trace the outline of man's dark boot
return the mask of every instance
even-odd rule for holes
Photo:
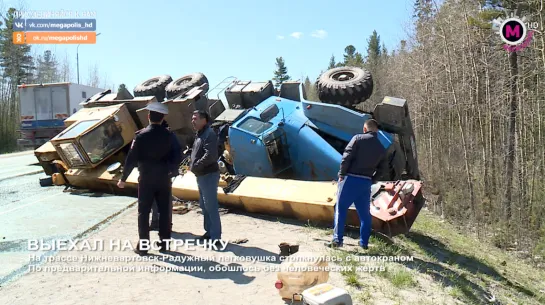
[[[144,256],[148,255],[148,252],[146,251],[141,250],[137,249],[134,249],[134,253],[138,254],[140,256]]]
[[[169,251],[169,246],[167,241],[163,241],[159,242],[159,252],[164,253],[168,251]]]
[[[211,239],[210,234],[209,236],[207,232],[206,234],[203,235],[199,237],[198,236],[198,240],[203,241],[209,240]]]
[[[149,253],[148,252],[147,250],[141,250],[140,244],[139,242],[134,250],[133,249],[134,253],[135,253],[141,256],[145,256]]]
[[[359,245],[360,247],[366,250],[368,250],[368,245],[363,245],[360,240]]]

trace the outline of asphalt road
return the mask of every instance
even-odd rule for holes
[[[29,174],[34,173],[38,173],[42,171],[41,167],[38,163],[38,161],[34,155],[33,151],[24,152],[11,154],[6,154],[0,155],[0,181],[6,180],[17,176]]]
[[[47,177],[41,170],[40,165],[32,165],[38,162],[32,152],[0,155],[0,259],[0,285],[15,279],[27,272],[30,259],[32,255],[52,255],[56,252],[40,252],[29,249],[29,241],[43,240],[48,242],[57,239],[72,239],[81,236],[94,230],[100,229],[100,225],[106,225],[108,220],[113,216],[122,212],[136,202],[136,198],[88,192],[75,194],[64,191],[64,186],[39,187],[39,178]]]

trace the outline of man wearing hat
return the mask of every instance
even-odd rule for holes
[[[171,192],[171,181],[170,176],[171,168],[170,161],[172,146],[177,144],[170,131],[161,124],[168,113],[167,106],[159,102],[152,102],[145,108],[149,110],[148,118],[150,124],[145,128],[137,132],[126,159],[122,177],[118,183],[118,187],[123,188],[128,177],[136,165],[139,171],[138,186],[138,221],[139,243],[135,252],[141,255],[147,254],[147,249],[143,247],[150,242],[150,227],[149,218],[152,205],[155,199],[159,212],[159,233],[161,250],[167,250],[166,240],[171,238],[170,208]]]
[[[174,178],[179,175],[179,166],[182,160],[181,151],[181,147],[179,142],[175,134],[171,132],[171,136],[173,139],[169,161],[171,168],[171,172],[170,177]],[[155,200],[152,205],[150,230],[159,230],[159,213],[158,206]],[[163,120],[161,125],[170,131],[170,128],[166,120]],[[172,208],[170,205],[169,210],[169,216],[172,228]],[[171,203],[174,198],[171,198]]]

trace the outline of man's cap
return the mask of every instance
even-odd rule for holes
[[[152,111],[160,113],[167,115],[168,113],[168,107],[165,105],[159,102],[151,102],[153,103],[149,103],[146,107],[149,111]]]

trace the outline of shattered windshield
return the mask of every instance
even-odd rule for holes
[[[120,128],[116,125],[114,120],[112,119],[106,121],[102,124],[82,137],[80,143],[89,157],[92,163],[95,164],[103,160],[119,149],[123,147],[124,141],[123,137],[122,137]]]
[[[78,149],[74,144],[75,143],[61,143],[59,146],[63,153],[65,158],[68,160],[70,166],[75,167],[77,166],[81,166],[85,165],[85,162],[81,155],[80,151]]]
[[[256,134],[260,134],[262,133],[273,126],[273,124],[268,122],[264,122],[256,119],[254,118],[249,118],[240,125],[239,128],[248,132]]]

